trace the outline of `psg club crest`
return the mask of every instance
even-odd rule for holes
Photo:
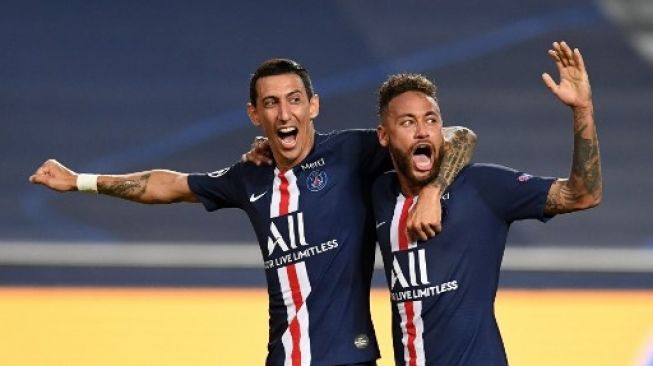
[[[310,191],[315,192],[322,190],[326,185],[328,180],[327,175],[325,171],[312,171],[307,178],[307,187]]]

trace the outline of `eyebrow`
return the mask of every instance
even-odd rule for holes
[[[290,96],[294,94],[300,93],[301,95],[301,91],[300,89],[296,89],[290,92],[285,95],[286,97]]]
[[[300,93],[301,95],[301,91],[300,89],[296,89],[292,91],[285,94],[284,96],[287,97],[292,96],[293,94]],[[262,96],[262,100],[272,99],[276,100],[280,99],[276,96],[272,95],[268,96]]]
[[[413,113],[408,112],[397,116],[397,118],[408,117],[416,118],[417,116]],[[422,116],[440,116],[438,115],[440,114],[435,111],[428,111]]]

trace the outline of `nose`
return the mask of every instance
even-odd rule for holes
[[[416,126],[415,133],[415,138],[419,139],[428,138],[429,136],[429,130],[425,121],[418,121],[415,126]]]
[[[281,101],[279,104],[279,120],[285,122],[291,120],[290,107],[286,101]]]

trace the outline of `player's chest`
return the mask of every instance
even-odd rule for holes
[[[290,170],[284,171],[277,170],[253,183],[251,181],[247,188],[249,202],[247,210],[250,218],[258,230],[265,259],[266,269],[276,268],[302,260],[321,258],[326,254],[335,252],[340,243],[341,231],[348,215],[352,215],[352,206],[361,206],[360,191],[356,187],[360,186],[359,179],[351,172],[351,167],[327,156],[320,156],[314,159],[309,159],[303,164]],[[352,190],[356,191],[357,199],[352,200]]]
[[[264,176],[258,177],[255,181],[247,182],[245,189],[248,201],[249,210],[256,216],[262,219],[266,218],[271,219],[291,214],[295,212],[316,211],[331,211],[341,209],[355,195],[360,193],[360,177],[355,170],[338,156],[327,154],[309,159],[290,170],[280,170],[276,168]]]

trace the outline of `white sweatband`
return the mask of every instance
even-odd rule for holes
[[[98,193],[97,183],[98,175],[92,174],[79,174],[77,177],[76,183],[78,191],[83,192],[91,192]]]

